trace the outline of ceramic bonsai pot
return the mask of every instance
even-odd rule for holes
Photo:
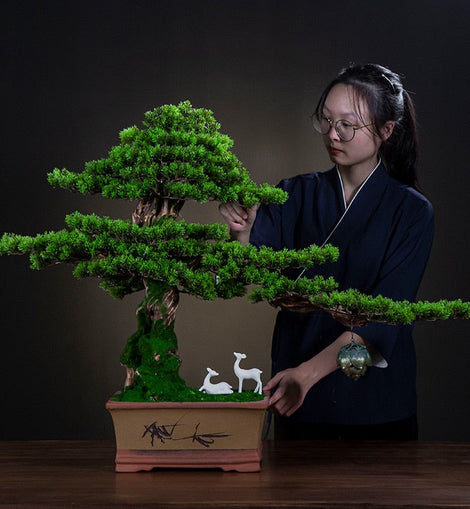
[[[225,471],[254,472],[261,470],[262,450],[262,432],[265,412],[268,406],[268,401],[266,397],[263,401],[245,402],[189,402],[177,403],[173,402],[151,403],[107,401],[106,407],[113,419],[116,441],[116,472],[135,472],[159,467],[168,468],[220,468]]]

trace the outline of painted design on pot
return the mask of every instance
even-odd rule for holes
[[[155,421],[148,425],[145,425],[145,431],[142,436],[143,438],[149,435],[152,447],[154,446],[155,439],[164,444],[169,441],[180,441],[189,440],[192,442],[196,442],[207,448],[209,448],[214,443],[217,438],[223,438],[230,437],[230,435],[222,432],[208,433],[200,433],[199,430],[200,423],[196,424],[192,434],[177,436],[176,429],[180,426],[179,422],[183,417],[172,424],[159,424]]]

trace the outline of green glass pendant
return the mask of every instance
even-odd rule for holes
[[[337,364],[346,375],[354,380],[357,380],[366,373],[368,367],[372,365],[372,359],[366,347],[357,343],[353,340],[349,344],[342,347],[339,352],[337,358]]]

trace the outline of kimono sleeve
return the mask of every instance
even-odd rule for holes
[[[250,234],[250,243],[257,247],[264,246],[271,247],[277,250],[281,250],[281,213],[279,205],[263,205],[258,209],[256,218]]]
[[[273,204],[269,205],[263,205],[258,209],[256,218],[250,234],[250,243],[258,247],[263,246],[271,247],[276,250],[280,250],[286,247],[293,248],[293,241],[291,235],[286,235],[286,229],[292,232],[292,228],[286,228],[286,224],[291,225],[295,223],[299,205],[299,193],[295,179],[284,179],[276,187],[280,188],[288,193],[289,197],[286,203],[282,205]]]
[[[402,210],[402,220],[397,224],[385,257],[382,264],[379,276],[370,292],[374,296],[380,295],[398,300],[414,301],[430,254],[434,231],[434,216],[432,206],[427,200],[423,199],[419,210]],[[392,355],[396,342],[404,328],[409,326],[369,323],[361,327],[352,329],[367,341],[388,361]]]

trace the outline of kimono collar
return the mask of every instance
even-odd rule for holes
[[[385,185],[385,181],[384,177],[388,175],[380,159],[377,165],[364,181],[356,192],[348,205],[346,203],[342,181],[337,166],[336,168],[342,194],[344,210],[334,226],[322,244],[322,248],[329,241],[338,228],[343,222],[354,221],[354,217],[358,215],[364,217],[364,214],[360,214],[365,202],[369,210],[373,201],[381,199],[381,190]],[[350,212],[352,206],[356,202],[359,204]],[[365,201],[361,200],[364,195]]]
[[[379,167],[381,164],[381,157],[376,166],[365,179],[356,191],[348,205],[346,202],[344,188],[340,172],[339,171],[338,165],[336,165],[336,170],[339,181],[341,188],[343,202],[344,208],[344,213],[346,213],[353,203],[356,198],[369,180]]]

